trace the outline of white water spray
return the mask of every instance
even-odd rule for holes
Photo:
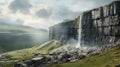
[[[78,33],[78,42],[76,48],[81,48],[81,26],[82,14],[79,18],[79,22],[78,20],[79,24]]]

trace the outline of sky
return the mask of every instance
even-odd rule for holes
[[[47,29],[51,26],[55,24],[59,23],[65,20],[71,20],[77,17],[84,11],[99,7],[107,4],[113,1],[114,0],[0,0],[0,23],[2,19],[2,22],[4,22],[18,24],[32,27],[36,28]]]

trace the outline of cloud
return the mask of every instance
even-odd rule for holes
[[[30,8],[32,7],[32,6],[29,1],[30,0],[14,0],[11,4],[10,2],[9,8],[14,12],[20,11],[20,12],[24,13],[28,13]]]
[[[51,0],[53,1],[49,0],[34,0],[33,4],[35,2],[34,6],[38,6],[36,7],[37,11],[36,10],[35,15],[39,17],[41,20],[41,18],[45,20],[46,21],[37,21],[30,24],[29,25],[36,27],[42,27],[47,28],[52,25],[56,24],[62,21],[67,19],[71,19],[71,20],[79,16],[81,12],[88,10],[92,10],[91,9],[99,7],[104,5],[112,1],[113,0],[68,0],[70,1],[62,0]],[[47,23],[47,27],[46,25]]]
[[[46,6],[50,6],[48,7],[52,9],[52,11],[51,11],[47,9],[43,8],[36,12],[37,13],[35,14],[41,18],[45,18],[56,19],[61,21],[67,19],[73,19],[80,15],[81,12],[95,8],[102,6],[112,1],[113,0],[68,0],[70,1],[62,0],[51,0],[53,1],[45,0],[34,0],[36,1],[34,5],[39,5],[40,8]]]
[[[106,5],[113,1],[114,0],[70,0],[70,3],[68,5],[66,1],[66,3],[70,8],[75,10],[76,11],[83,11],[90,10],[94,8],[98,8],[98,7]]]
[[[73,19],[80,15],[80,11],[78,12],[79,11],[74,11],[69,8],[70,7],[64,6],[58,6],[55,8],[59,7],[59,9],[55,9],[54,12],[53,17],[52,15],[53,19],[64,20],[69,19]]]
[[[5,24],[9,25],[7,24],[12,25],[23,25],[24,20],[23,22],[21,19],[13,20],[11,18],[7,17],[3,16],[5,17],[0,17],[0,24]]]
[[[49,18],[51,16],[52,12],[51,10],[43,8],[44,9],[40,9],[40,10],[36,12],[36,15],[41,18]]]
[[[101,6],[106,5],[111,2],[115,0],[93,0],[95,6],[97,7]]]
[[[5,0],[8,2],[4,2],[4,5],[1,4],[0,7],[0,14],[1,18],[3,16],[10,18],[10,20],[5,19],[7,20],[6,22],[11,20],[15,20],[10,22],[13,23],[11,22],[17,23],[18,23],[18,22],[23,24],[24,25],[25,25],[37,28],[40,28],[49,29],[47,28],[55,24],[62,22],[63,20],[72,19],[73,19],[80,15],[81,12],[102,6],[107,4],[113,1],[114,0],[68,0],[70,1],[66,0]],[[12,11],[14,12],[11,12]]]

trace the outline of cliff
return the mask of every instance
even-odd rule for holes
[[[120,1],[115,1],[110,4],[103,7],[98,8],[82,13],[84,14],[80,16],[82,16],[82,20],[80,21],[82,28],[81,26],[82,31],[81,34],[82,32],[81,38],[82,44],[87,45],[96,45],[96,44],[100,45],[109,44],[113,44],[117,42],[119,42],[120,36]]]
[[[74,21],[68,21],[66,22],[62,22],[64,23],[57,24],[51,27],[50,26],[49,33],[49,39],[51,40],[55,39],[61,41],[63,43],[65,43],[71,39],[76,39],[77,41],[77,29],[74,28],[74,24],[75,26]]]
[[[66,42],[70,39],[72,38],[76,40],[80,39],[78,38],[79,34],[78,34],[80,30],[81,35],[80,33],[81,39],[80,37],[81,45],[83,45],[92,46],[98,44],[96,45],[100,45],[109,44],[118,43],[120,39],[120,1],[115,1],[113,2],[108,5],[94,9],[87,11],[83,13],[77,18],[73,21],[70,21],[55,25],[55,26],[50,27],[50,40],[52,39],[56,39],[61,41],[62,42]]]

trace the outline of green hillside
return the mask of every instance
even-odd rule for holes
[[[53,64],[48,66],[51,67],[120,67],[117,65],[120,65],[120,45],[116,46],[118,47],[113,47],[113,48],[108,50],[104,52],[99,54],[100,55],[88,56],[85,58],[81,60],[75,62],[71,62],[60,64]],[[62,44],[58,41],[54,40],[52,41],[51,41],[35,46],[31,48],[20,50],[15,52],[11,52],[6,55],[4,55],[4,56],[0,58],[2,60],[17,60],[21,61],[30,59],[36,56],[37,53],[37,55],[40,54],[47,54],[53,52],[55,52],[61,49],[61,48],[65,48],[69,46],[69,45]],[[5,67],[7,67],[11,65],[11,67],[13,67],[13,64],[15,63],[5,63]]]
[[[38,45],[31,48],[19,50],[14,52],[10,52],[2,57],[0,59],[3,60],[21,60],[32,59],[30,58],[35,57],[36,54],[47,54],[53,52],[54,52],[61,49],[63,47],[65,47],[69,45],[64,45],[59,42],[59,41],[54,40],[52,41],[51,41]],[[6,59],[6,57],[7,57],[7,58]]]
[[[59,41],[55,40],[51,40],[53,41],[46,42],[42,44],[37,45],[31,48],[19,50],[14,52],[10,52],[5,55],[1,57],[0,56],[0,60],[5,61],[17,60],[20,61],[27,60],[32,58],[36,56],[37,55],[46,54],[55,52],[61,49],[61,48],[65,48],[69,46],[70,45],[61,44]],[[4,67],[14,67],[14,63],[6,63],[6,62],[2,65],[4,65]]]
[[[120,67],[120,45],[118,46],[113,48],[98,55],[88,57],[82,60],[77,61],[72,63],[68,62],[70,63],[58,64],[48,66],[50,67]]]

